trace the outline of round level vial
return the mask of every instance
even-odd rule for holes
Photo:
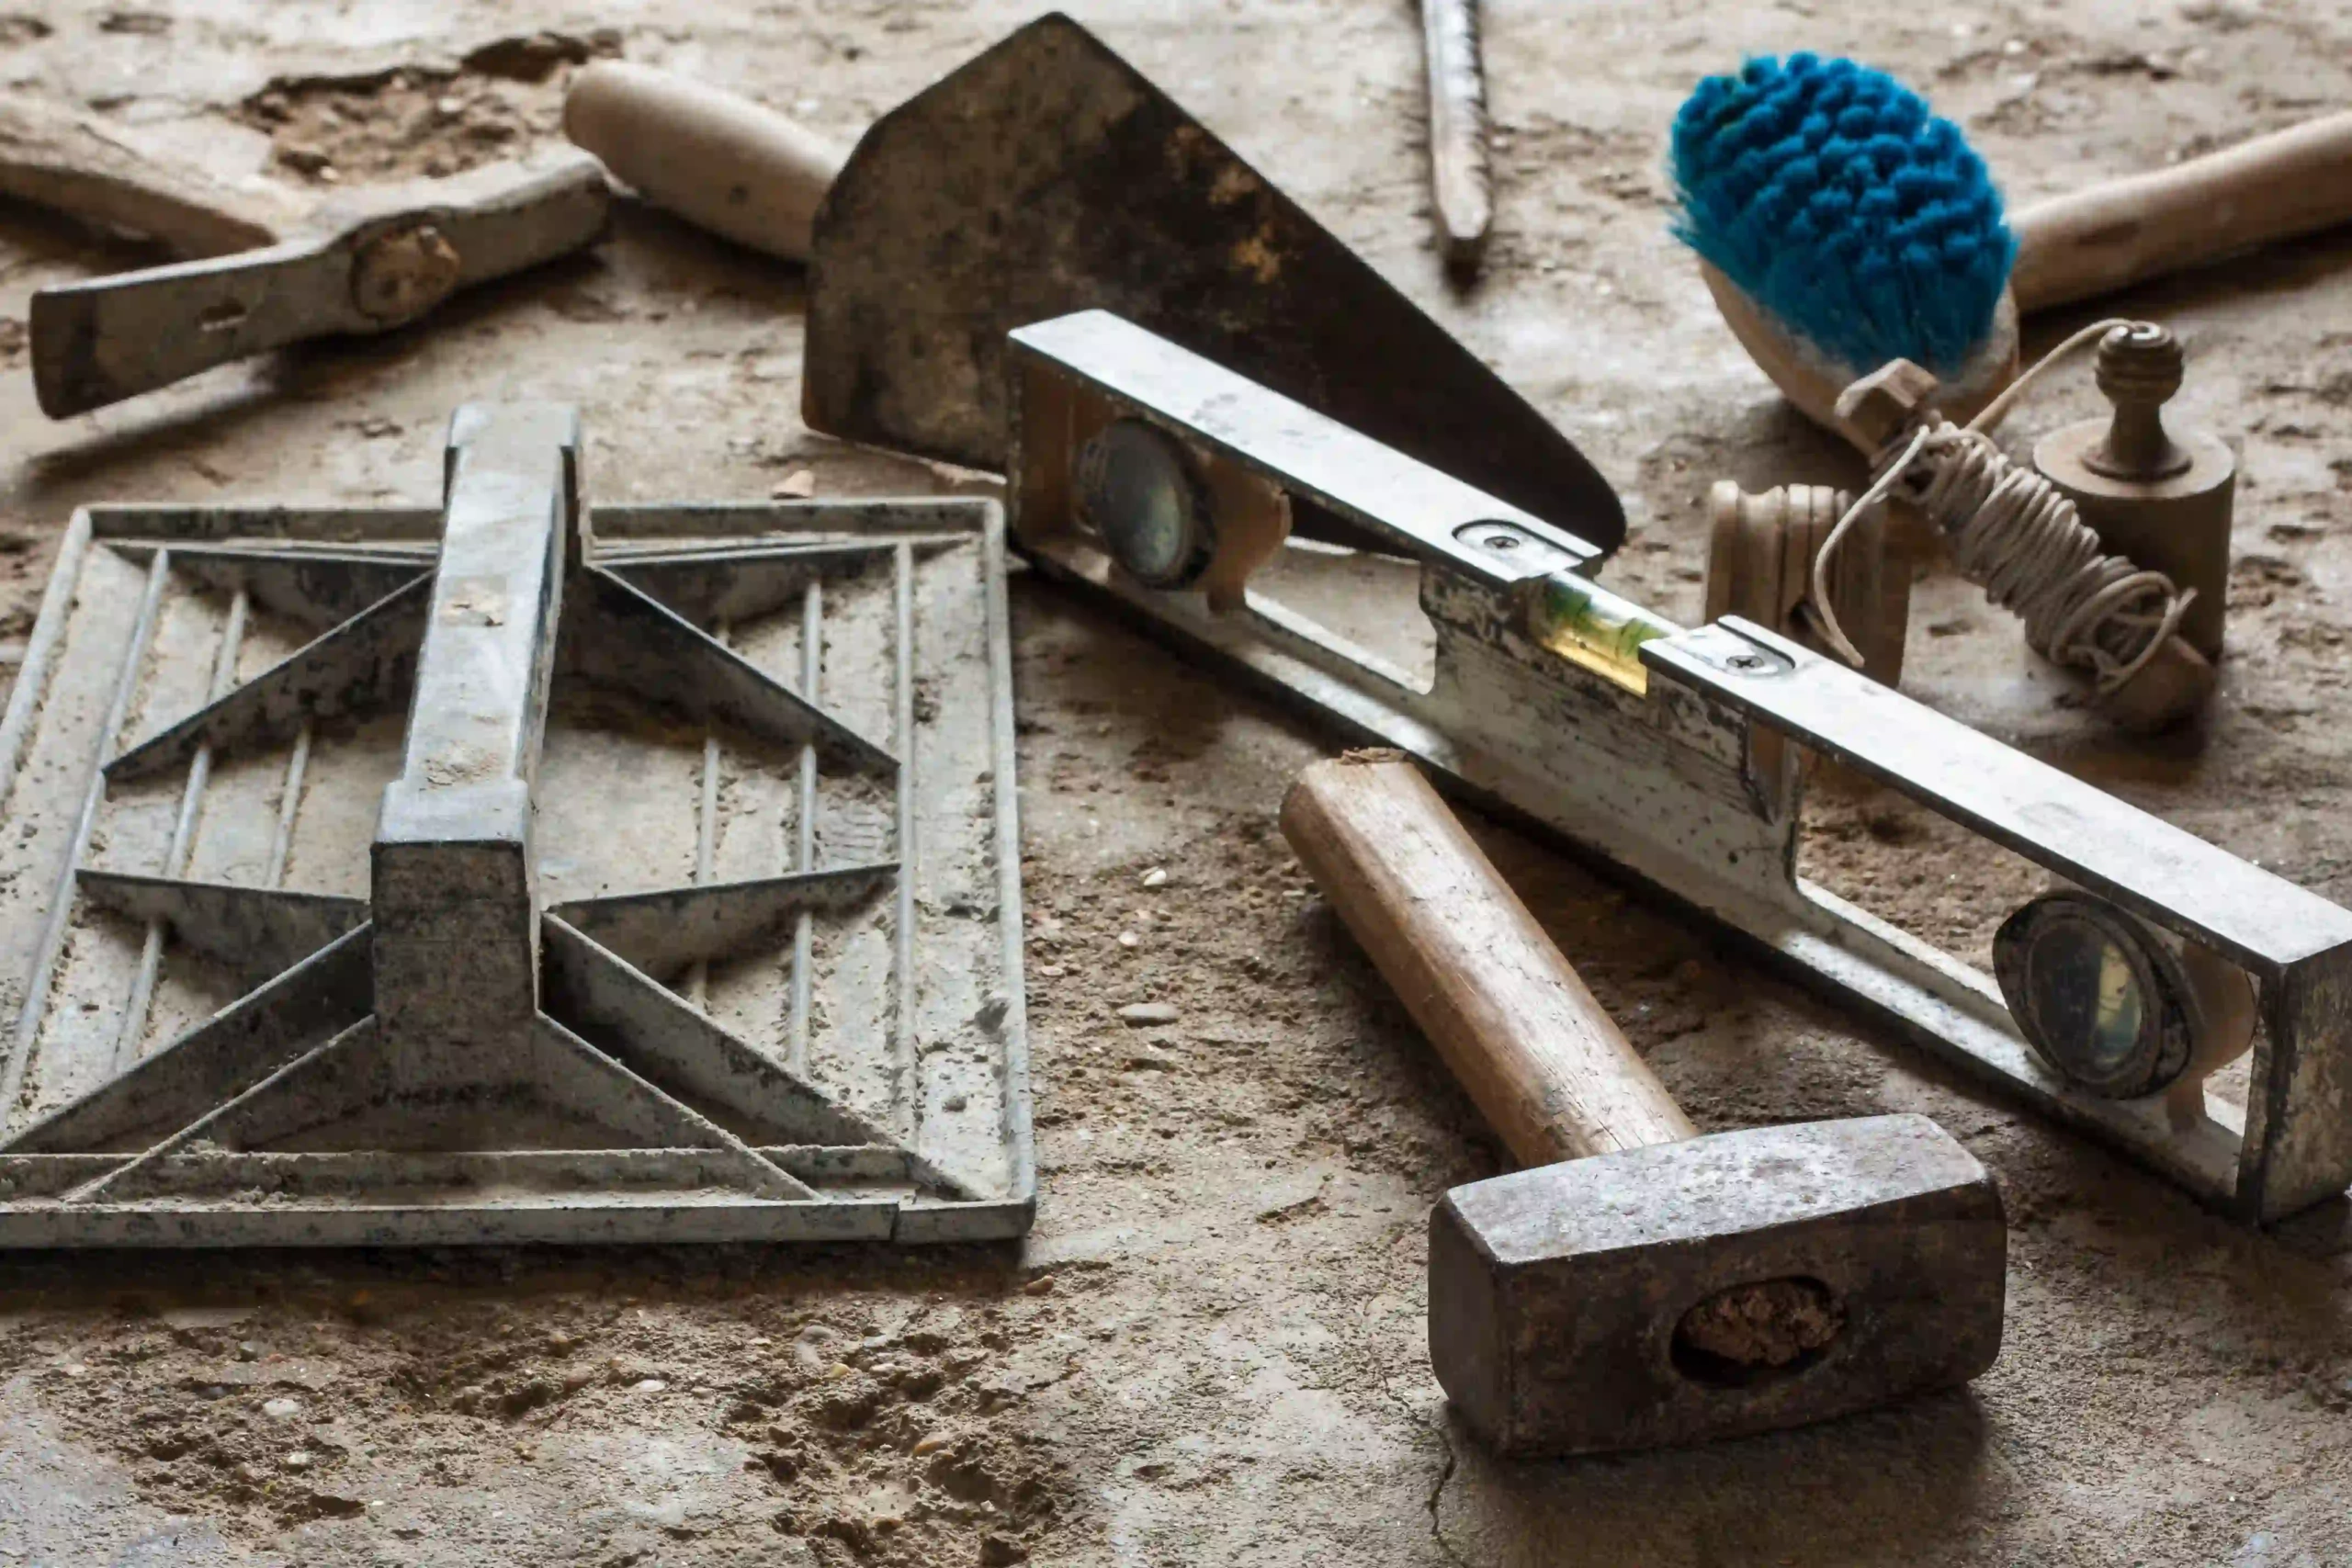
[[[2134,1099],[2162,1091],[2187,1068],[2194,1041],[2189,1004],[2191,987],[2170,947],[2152,928],[2114,906],[2078,893],[2060,892],[2039,897],[2014,913],[1997,931],[1994,954],[1996,979],[2020,1032],[2036,1051],[2069,1081],[2106,1099]]]
[[[1200,577],[1214,554],[1216,532],[1182,447],[1165,432],[1139,419],[1122,418],[1105,426],[1082,446],[1075,464],[1075,502],[1080,519],[1093,529],[1113,558],[1140,583],[1160,590],[1187,587]]]

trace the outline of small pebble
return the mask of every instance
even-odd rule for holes
[[[286,1456],[285,1462],[287,1468],[299,1471],[309,1468],[312,1461],[312,1456],[306,1451],[297,1450]]]
[[[668,1386],[665,1381],[658,1378],[646,1378],[632,1385],[632,1391],[641,1393],[657,1393],[664,1391]]]
[[[260,1359],[261,1348],[257,1342],[247,1339],[240,1342],[237,1347],[237,1359],[242,1361],[252,1361]]]
[[[264,1415],[274,1420],[283,1420],[289,1419],[300,1414],[300,1408],[299,1402],[287,1397],[277,1397],[265,1402],[261,1407]]]
[[[1117,944],[1125,949],[1136,949],[1140,943],[1140,938],[1135,931],[1124,931],[1117,934]]]
[[[1179,1021],[1182,1012],[1175,1005],[1162,1002],[1147,1002],[1128,1005],[1118,1009],[1118,1018],[1131,1026],[1140,1027],[1170,1024]]]
[[[775,498],[805,498],[813,496],[816,481],[813,470],[804,468],[793,472],[773,488],[772,496]]]
[[[1146,872],[1141,878],[1141,885],[1146,888],[1159,888],[1168,882],[1168,874],[1163,868],[1154,867]]]

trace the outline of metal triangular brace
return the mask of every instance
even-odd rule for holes
[[[605,569],[701,627],[722,622],[738,625],[797,605],[808,585],[835,581],[871,570],[888,570],[899,543],[907,542],[917,554],[951,547],[956,541],[950,536],[936,540],[862,539],[798,546],[759,543],[712,549],[637,554],[605,563]]]
[[[758,670],[673,610],[607,571],[592,568],[578,575],[587,603],[577,607],[563,641],[563,663],[569,672],[629,693],[702,725],[729,729],[780,746],[813,745],[820,755],[860,774],[888,779],[898,767],[890,753]]]
[[[85,869],[78,874],[79,887],[94,905],[142,922],[162,921],[179,941],[229,969],[247,990],[261,985],[367,922],[366,900],[293,891]]]
[[[215,702],[115,758],[105,770],[110,783],[133,781],[187,762],[203,746],[225,752],[257,743],[289,740],[306,722],[376,711],[396,700],[411,685],[424,633],[431,577],[422,577],[354,616]]]
[[[571,901],[553,907],[547,912],[649,975],[666,979],[692,964],[723,961],[779,930],[799,912],[838,910],[865,902],[888,886],[898,871],[893,863],[726,883],[716,883]]]
[[[372,987],[368,931],[362,926],[190,1030],[111,1080],[36,1123],[0,1148],[0,1155],[129,1151],[192,1122],[300,1055],[367,1017]]]
[[[341,551],[180,544],[132,545],[121,548],[126,558],[141,562],[156,549],[168,549],[171,568],[220,592],[246,592],[257,605],[317,633],[332,629],[427,574],[433,568],[432,551]]]

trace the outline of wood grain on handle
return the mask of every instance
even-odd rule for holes
[[[94,225],[152,238],[177,257],[211,257],[274,244],[295,226],[299,216],[291,201],[261,189],[229,189],[194,167],[175,164],[121,141],[95,123],[70,114],[21,101],[0,104],[0,196],[66,213]]]
[[[789,259],[807,260],[814,213],[844,162],[842,152],[807,128],[758,104],[682,76],[634,64],[601,62],[580,72],[566,95],[564,131],[648,201],[746,246]]]
[[[1361,752],[1311,765],[1295,781],[1282,807],[1281,829],[1329,900],[1511,1153],[1528,1166],[1685,1139],[1695,1130],[1531,914],[1412,763],[1394,752]]]
[[[2352,220],[2352,112],[2333,115],[2158,171],[2121,179],[2015,210],[2009,219],[2019,245],[2010,284],[2020,313],[2089,298],[2258,244],[2303,234]]]
[[[1474,269],[1480,262],[1491,225],[1492,208],[1483,68],[1481,63],[1476,0],[1422,0],[1428,82],[1433,207],[1447,265],[1460,271]]]

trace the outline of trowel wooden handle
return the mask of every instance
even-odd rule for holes
[[[2021,313],[2089,298],[2242,250],[2352,220],[2352,113],[2345,111],[2158,171],[2115,181],[2014,211],[2009,221],[2019,245],[2010,285]]]
[[[1686,1139],[1695,1130],[1525,907],[1411,762],[1395,752],[1358,752],[1307,767],[1294,784],[1281,809],[1281,829],[1320,887],[1513,1156],[1529,1166]]]
[[[807,260],[814,213],[842,166],[843,156],[832,144],[795,121],[749,100],[675,74],[629,63],[600,62],[580,72],[566,94],[564,131],[648,201],[746,246],[789,259]]]

